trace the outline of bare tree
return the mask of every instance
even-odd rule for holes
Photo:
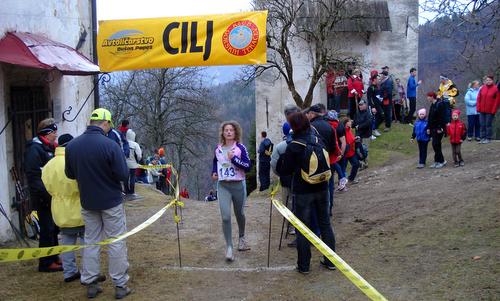
[[[342,43],[332,43],[332,41],[339,41],[341,32],[347,20],[352,20],[361,17],[355,15],[356,9],[347,10],[348,6],[351,8],[359,2],[355,0],[312,0],[308,1],[296,0],[254,0],[254,8],[260,10],[268,10],[267,38],[268,60],[266,65],[246,68],[244,78],[249,79],[259,76],[267,70],[276,70],[278,77],[284,78],[295,102],[300,107],[307,107],[311,105],[314,89],[327,70],[329,64],[336,63],[344,64],[357,59],[343,52],[340,47]],[[309,71],[309,84],[305,95],[301,95],[297,89],[295,74],[294,49],[300,46],[305,48],[300,50],[301,53],[309,56],[311,63]]]
[[[456,73],[466,71],[474,73],[477,77],[483,75],[487,72],[500,75],[500,42],[498,38],[500,31],[500,2],[497,0],[426,0],[421,2],[421,8],[424,12],[423,17],[430,22],[439,22],[439,29],[434,31],[432,34],[443,39],[443,43],[453,43],[457,59],[455,59],[452,68]]]
[[[137,133],[141,143],[151,150],[162,146],[166,146],[172,156],[170,158],[177,168],[178,172],[181,173],[190,160],[200,155],[200,145],[204,145],[208,139],[213,139],[213,133],[207,131],[207,126],[215,120],[214,112],[207,88],[206,79],[202,68],[172,68],[170,69],[153,69],[121,73],[103,89],[103,98],[106,105],[120,118],[130,118],[133,126]]]

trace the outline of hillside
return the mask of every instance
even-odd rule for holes
[[[500,299],[498,252],[500,245],[500,142],[487,145],[464,143],[463,151],[466,166],[462,168],[447,167],[441,170],[415,170],[416,153],[394,155],[383,165],[360,172],[360,184],[350,187],[349,192],[336,195],[333,222],[336,234],[338,254],[389,300],[496,300]],[[273,210],[271,254],[271,269],[266,268],[269,208],[268,194],[254,194],[248,199],[247,216],[247,234],[252,250],[244,253],[237,252],[235,262],[229,265],[225,262],[218,204],[187,200],[180,228],[183,268],[178,267],[175,225],[170,212],[150,227],[128,239],[131,285],[136,291],[126,300],[369,300],[338,271],[329,271],[319,266],[319,252],[313,251],[310,275],[305,276],[294,271],[297,250],[285,247],[279,252],[277,248],[282,218]],[[36,272],[37,261],[3,264],[0,270],[0,300],[85,300],[84,289],[79,283],[63,283],[61,273],[41,274]],[[166,203],[166,198],[152,190],[139,186],[140,193],[146,197],[143,201],[127,203],[126,207],[129,229],[138,224],[154,213]],[[113,291],[109,279],[104,286],[104,293],[97,300],[109,300]],[[447,144],[444,150],[447,159],[452,155]],[[233,236],[236,240],[236,224],[233,215]],[[383,138],[373,144],[385,145]]]

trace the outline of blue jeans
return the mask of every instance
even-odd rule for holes
[[[467,115],[468,122],[467,135],[470,138],[474,137],[476,138],[480,138],[480,129],[479,114],[474,114],[476,115]]]
[[[334,251],[335,251],[335,238],[328,211],[328,190],[305,194],[295,194],[295,214],[307,227],[312,228],[312,218],[313,212],[316,213],[322,241]],[[309,270],[311,254],[309,241],[297,230],[297,246],[298,258],[297,263],[300,270],[305,271]],[[325,256],[324,261],[333,265]]]
[[[65,279],[70,277],[77,273],[79,269],[78,269],[76,261],[75,252],[74,251],[70,252],[62,253],[61,256],[63,268],[63,274]],[[84,245],[84,229],[82,226],[81,232],[76,232],[71,234],[65,233],[64,229],[61,229],[61,245],[76,245],[78,238],[80,238],[80,244]]]
[[[356,177],[360,164],[358,159],[356,155],[353,156],[349,158],[343,158],[342,161],[344,174],[346,172],[348,160],[350,162],[351,166],[351,171],[348,177],[349,182],[350,181],[353,181]]]
[[[428,145],[429,141],[417,141],[419,149],[419,164],[426,164],[427,153]]]
[[[492,127],[493,120],[495,115],[493,114],[484,113],[480,113],[479,119],[480,123],[480,138],[483,139],[492,139],[493,134]]]

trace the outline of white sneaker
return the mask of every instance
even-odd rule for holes
[[[377,137],[373,135],[370,137],[370,141],[371,139],[372,141],[377,139]]]
[[[226,256],[225,254],[226,261],[234,261],[233,248],[231,247],[227,247],[226,252]]]
[[[245,239],[244,236],[239,238],[238,251],[245,251],[250,250],[250,248],[247,244]]]
[[[381,136],[381,134],[376,128],[373,132],[373,135],[377,136],[375,137]]]

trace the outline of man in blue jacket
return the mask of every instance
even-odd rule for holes
[[[409,111],[407,116],[406,117],[406,123],[412,123],[414,114],[416,109],[416,102],[417,88],[421,83],[420,79],[418,82],[416,81],[417,69],[415,68],[411,68],[410,71],[410,76],[407,83],[407,95],[409,102]]]
[[[113,128],[110,111],[100,108],[93,111],[90,120],[90,124],[82,135],[72,140],[66,147],[65,162],[65,172],[68,178],[77,180],[82,208],[82,214],[85,224],[85,240],[87,244],[94,244],[105,238],[117,237],[126,232],[125,214],[120,182],[126,180],[128,176],[128,169],[121,148],[105,135]],[[127,258],[126,241],[122,240],[108,245],[109,272],[115,287],[115,298],[120,299],[130,294],[131,289],[126,286],[129,279],[127,271],[129,266]],[[94,298],[103,290],[98,283],[100,272],[100,246],[94,246],[83,249],[83,267],[81,275],[81,283],[87,286],[87,298]]]

